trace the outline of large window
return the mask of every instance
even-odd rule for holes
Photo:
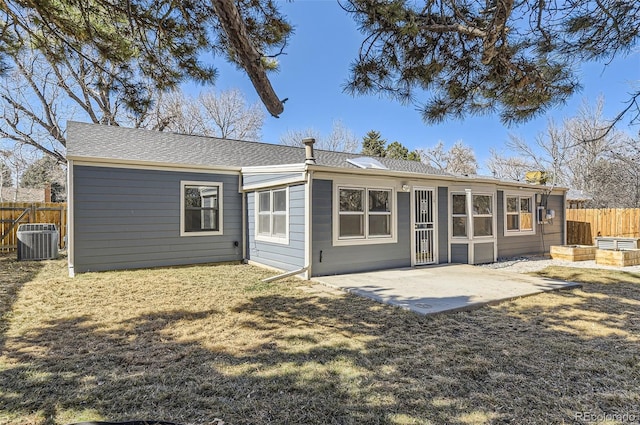
[[[288,243],[288,188],[277,189],[262,191],[256,193],[257,202],[256,214],[257,218],[256,223],[256,239],[281,243]]]
[[[452,221],[451,225],[452,231],[452,236],[457,238],[482,237],[488,237],[493,236],[493,196],[488,194],[477,194],[457,193],[453,193],[451,201],[452,203]],[[471,212],[468,208],[468,201],[471,200]],[[471,223],[473,231],[468,230]]]
[[[534,232],[533,223],[533,196],[510,195],[506,194],[505,197],[505,226],[506,234],[515,234],[532,233]]]
[[[336,224],[334,228],[337,234],[337,238],[334,237],[334,243],[343,244],[394,242],[394,213],[393,190],[386,188],[360,187],[337,187],[336,208]]]
[[[188,236],[222,234],[222,183],[198,182],[181,182],[181,236]]]

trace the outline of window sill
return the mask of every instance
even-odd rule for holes
[[[258,234],[256,235],[255,236],[255,241],[261,242],[265,242],[270,243],[282,245],[289,245],[289,239],[288,235],[284,237],[280,237],[263,235]]]
[[[193,232],[189,232],[181,231],[180,233],[180,237],[184,237],[203,236],[216,236],[223,235],[223,231],[209,231]]]
[[[362,238],[344,239],[333,239],[333,246],[354,246],[388,244],[393,244],[397,243],[397,238],[393,237],[373,237],[366,239]]]
[[[535,231],[521,231],[523,232],[517,231],[506,231],[508,232],[504,232],[504,237],[523,236],[533,236],[536,234]]]

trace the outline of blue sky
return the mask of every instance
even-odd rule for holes
[[[412,105],[404,106],[392,100],[375,96],[352,96],[343,92],[343,86],[348,76],[350,63],[356,57],[362,37],[351,17],[341,9],[335,0],[300,0],[292,2],[280,2],[281,9],[295,27],[295,31],[286,50],[287,55],[279,57],[280,72],[271,75],[271,81],[279,98],[288,98],[281,118],[267,117],[263,128],[263,141],[278,144],[281,135],[288,130],[301,130],[312,126],[323,135],[330,133],[333,121],[339,120],[360,138],[370,130],[378,130],[389,143],[396,140],[413,149],[432,146],[442,140],[448,147],[459,140],[472,147],[481,167],[488,157],[489,149],[503,150],[510,133],[515,134],[533,142],[535,136],[546,128],[549,118],[558,122],[575,115],[584,99],[593,105],[600,94],[605,98],[605,117],[614,117],[623,107],[634,85],[640,83],[640,54],[637,50],[625,59],[618,59],[607,65],[600,63],[586,64],[578,71],[583,88],[566,104],[526,124],[507,128],[501,124],[498,116],[468,117],[463,120],[450,120],[438,125],[428,125],[421,120],[420,115]],[[260,101],[248,78],[234,67],[216,61],[220,72],[215,89],[221,90],[239,88],[251,103]],[[626,130],[628,119],[621,128]]]

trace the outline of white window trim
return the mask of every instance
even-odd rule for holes
[[[334,181],[333,192],[332,225],[332,232],[333,246],[348,246],[363,245],[386,244],[397,243],[397,196],[395,187],[383,184],[369,183],[365,184],[361,181],[354,181],[338,182]],[[339,200],[340,189],[352,189],[365,191],[364,208],[364,237],[355,236],[345,237],[339,237],[339,225],[340,221]],[[390,204],[391,209],[390,216],[390,236],[376,235],[368,236],[369,225],[368,220],[369,213],[368,208],[369,197],[367,193],[371,190],[378,190],[389,191],[391,199]],[[378,214],[374,212],[374,215],[388,215],[386,214]]]
[[[503,203],[504,219],[503,236],[508,237],[515,236],[536,235],[536,224],[537,220],[536,215],[535,198],[535,194],[518,192],[503,192]],[[529,198],[530,202],[532,218],[532,230],[507,230],[507,197]],[[520,205],[520,202],[517,203]]]
[[[202,181],[180,181],[180,237],[208,236],[223,235],[223,201],[224,195],[223,184],[222,182]],[[218,208],[219,230],[215,231],[189,232],[185,231],[185,186],[214,186],[218,187]]]
[[[289,186],[285,187],[280,187],[267,189],[254,192],[254,202],[255,206],[254,217],[255,217],[254,224],[254,232],[255,240],[265,242],[287,245],[289,244],[289,233],[290,211],[290,207]],[[273,235],[273,193],[278,191],[285,191],[285,199],[286,203],[285,210],[285,235],[281,236]],[[269,235],[258,232],[259,224],[259,193],[270,193],[270,209],[269,213],[270,221],[270,233]]]

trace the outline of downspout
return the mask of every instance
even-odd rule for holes
[[[307,181],[305,187],[305,254],[305,262],[306,266],[305,279],[310,280],[312,276],[312,258],[313,254],[312,247],[312,205],[313,195],[312,197],[313,181],[313,171],[307,170]]]
[[[268,278],[262,279],[262,282],[272,282],[281,279],[300,274],[304,272],[305,272],[305,277],[306,275],[307,267],[304,267],[304,268],[288,272],[275,276],[273,276]]]
[[[245,264],[247,261],[247,219],[247,193],[242,191],[241,190],[242,204],[242,260]]]

